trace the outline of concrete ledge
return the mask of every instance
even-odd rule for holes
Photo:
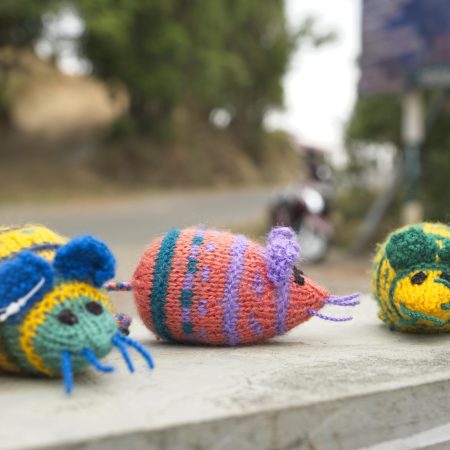
[[[130,376],[116,353],[109,359],[120,370],[114,375],[98,374],[90,371],[77,378],[73,398],[65,398],[60,381],[1,377],[0,382],[0,449],[7,449],[176,449],[245,449],[352,449],[365,448],[373,450],[435,448],[450,448],[450,397],[449,336],[411,336],[389,332],[375,316],[376,306],[368,296],[356,311],[355,321],[347,324],[334,324],[315,318],[283,337],[258,346],[229,349],[173,346],[155,342],[141,326],[134,326],[134,335],[152,348],[158,368],[150,374],[139,357],[135,357],[138,373]],[[342,309],[329,307],[327,313],[338,315]]]

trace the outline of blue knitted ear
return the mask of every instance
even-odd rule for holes
[[[77,237],[58,249],[54,261],[54,267],[57,274],[67,279],[73,279],[92,283],[95,287],[100,287],[108,280],[114,277],[115,273],[115,258],[105,244],[91,236],[87,235]]]
[[[0,264],[0,321],[11,320],[20,316],[32,306],[32,304],[41,299],[49,291],[53,288],[54,271],[50,264],[44,259],[29,251],[24,251],[19,253],[11,259],[5,261]]]

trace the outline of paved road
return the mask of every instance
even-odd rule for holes
[[[270,187],[212,192],[183,192],[146,195],[130,198],[85,201],[73,201],[65,204],[0,208],[0,224],[29,223],[42,223],[68,236],[86,233],[90,233],[106,241],[111,247],[119,262],[118,277],[128,277],[147,244],[157,235],[162,233],[174,226],[186,226],[201,223],[210,226],[231,226],[260,220],[264,216],[271,193]]]

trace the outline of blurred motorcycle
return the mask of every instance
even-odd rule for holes
[[[327,218],[327,207],[326,202],[322,194],[315,189],[309,186],[300,186],[296,188],[289,188],[278,194],[272,203],[270,208],[271,226],[288,226],[298,233],[302,251],[302,258],[307,262],[319,262],[324,259],[328,251],[330,241],[334,233],[333,227],[329,222]]]
[[[330,200],[333,194],[331,184],[331,168],[322,161],[322,155],[318,154],[317,149],[303,148],[303,158],[308,171],[307,181],[286,188],[275,194],[270,205],[270,221],[272,226],[289,226],[297,232],[302,251],[302,257],[305,261],[314,263],[322,261],[327,254],[331,240],[334,234],[334,229],[329,219]]]

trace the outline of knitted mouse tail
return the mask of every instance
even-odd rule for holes
[[[119,292],[131,291],[132,287],[131,283],[126,281],[122,282],[114,281],[104,283],[103,288],[106,290],[110,292]]]

